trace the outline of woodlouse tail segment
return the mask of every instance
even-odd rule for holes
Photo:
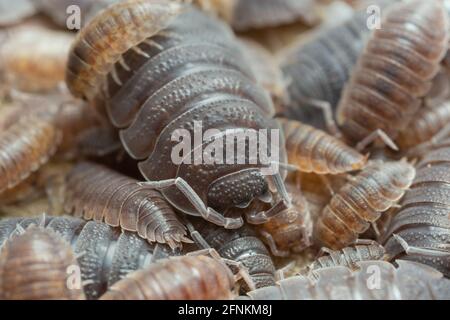
[[[96,16],[79,32],[70,52],[66,75],[66,83],[74,96],[92,99],[96,96],[106,75],[112,71],[114,65],[126,51],[165,28],[182,10],[183,5],[172,1],[160,0],[156,1],[136,0],[128,0],[111,6],[102,11]]]

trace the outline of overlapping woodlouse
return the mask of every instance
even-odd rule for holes
[[[201,249],[205,249],[210,247],[216,250],[221,257],[227,259],[238,262],[248,269],[248,273],[253,281],[256,288],[273,285],[275,284],[275,267],[271,257],[265,246],[257,236],[253,229],[246,225],[236,230],[229,230],[216,226],[201,219],[195,218],[191,218],[195,230],[199,232],[205,243],[201,240],[196,242]],[[241,289],[245,290],[248,289],[243,282]]]
[[[125,299],[138,300],[199,300],[203,299],[212,300],[218,300],[231,299],[234,295],[235,283],[237,278],[232,272],[230,268],[221,260],[220,256],[212,257],[199,255],[195,256],[187,255],[163,260],[152,265],[147,268],[130,274],[122,280],[111,286],[107,292],[100,298],[104,300],[121,300]]]
[[[79,268],[75,255],[70,245],[51,229],[47,229],[33,225],[26,229],[22,229],[18,234],[13,235],[2,245],[0,253],[0,300],[7,300],[63,299],[76,300],[84,299],[84,294],[81,285],[81,279],[73,279],[72,288],[69,277],[71,268]]]
[[[351,300],[361,299],[368,300],[433,300],[448,299],[448,293],[450,289],[450,280],[443,278],[442,274],[429,266],[413,262],[397,260],[398,268],[385,261],[368,261],[358,262],[359,269],[355,271],[341,266],[318,269],[314,277],[296,276],[281,280],[276,286],[262,288],[247,293],[247,297],[240,297],[240,299],[271,300],[307,300],[311,299],[326,300],[334,300],[338,299]],[[379,286],[371,285],[370,278],[373,274],[376,267],[380,281]]]
[[[98,298],[107,288],[130,272],[143,268],[160,259],[179,254],[179,251],[173,251],[167,246],[159,244],[151,245],[146,241],[133,233],[127,232],[122,232],[103,223],[91,221],[87,222],[77,218],[69,217],[48,217],[42,218],[16,218],[4,219],[0,221],[0,246],[15,231],[18,225],[25,229],[32,224],[41,225],[53,230],[69,243],[78,257],[78,263],[81,269],[81,276],[86,297],[92,299]]]
[[[426,154],[417,166],[417,174],[410,188],[406,193],[401,205],[401,209],[394,216],[382,241],[386,242],[385,248],[392,260],[397,259],[411,260],[427,264],[433,267],[450,277],[450,219],[449,215],[450,201],[450,142]]]
[[[36,11],[32,1],[28,0],[18,0],[13,2],[6,0],[0,0],[0,27],[8,26],[15,24],[28,17],[34,14]]]
[[[325,119],[323,110],[311,102],[312,100],[323,101],[330,104],[331,112],[335,110],[340,98],[342,89],[347,81],[368,36],[370,31],[366,26],[366,17],[365,12],[357,12],[349,19],[336,26],[321,31],[309,41],[296,44],[279,55],[280,64],[283,74],[286,79],[289,99],[278,111],[283,116],[291,119],[295,119],[323,130],[327,129],[329,125]]]
[[[37,92],[42,92],[54,89],[60,84],[64,82],[65,69],[69,50],[75,36],[64,32],[47,29],[38,25],[31,28],[21,27],[8,31],[6,38],[0,46],[0,70],[4,75],[6,84],[19,90]]]
[[[415,170],[413,166],[403,160],[395,162],[375,162],[368,166],[360,173],[340,189],[332,198],[330,202],[324,209],[315,226],[314,235],[318,242],[324,246],[333,249],[340,249],[355,242],[360,234],[367,230],[372,222],[376,221],[380,216],[384,212],[394,205],[404,194],[411,184],[415,175]]]
[[[67,194],[65,211],[77,217],[82,217],[87,220],[102,221],[111,226],[118,227],[131,232],[135,232],[141,237],[151,242],[167,243],[170,247],[174,248],[184,242],[191,242],[186,236],[186,229],[173,210],[163,197],[160,192],[148,187],[138,185],[138,181],[103,166],[88,162],[80,162],[67,176]]]
[[[366,164],[368,159],[368,155],[364,156],[338,139],[321,130],[294,120],[279,119],[285,136],[286,146],[289,164],[297,166],[301,172],[312,172],[320,174],[338,174],[362,169]]]
[[[260,161],[256,164],[251,164],[246,153],[245,164],[238,164],[236,153],[233,166],[224,158],[211,164],[205,163],[198,165],[185,163],[175,164],[172,158],[172,150],[179,142],[170,140],[174,130],[186,130],[193,137],[196,121],[201,121],[203,131],[213,128],[221,132],[214,136],[225,141],[227,137],[235,137],[236,133],[259,129],[280,130],[272,117],[274,110],[269,95],[253,81],[253,76],[231,31],[227,26],[188,5],[163,2],[128,1],[107,8],[97,16],[79,33],[70,53],[66,80],[72,94],[92,100],[99,92],[99,88],[104,88],[107,109],[112,123],[120,130],[120,138],[126,150],[133,158],[141,160],[139,167],[149,186],[160,189],[165,198],[177,209],[190,215],[201,216],[207,220],[227,228],[238,228],[244,223],[242,217],[229,218],[218,212],[234,206],[245,206],[254,199],[266,195],[269,189],[267,179],[272,178],[283,199],[281,204],[289,202],[280,173],[264,177],[260,171],[268,166]],[[270,141],[269,145],[279,144],[279,160],[283,164],[286,156],[281,134],[279,141]],[[199,150],[191,150],[185,157],[190,157]],[[267,216],[260,214],[260,220],[268,220]],[[205,148],[209,142],[202,142],[201,149]],[[278,211],[272,210],[270,214],[275,215]]]
[[[352,270],[356,270],[360,267],[356,263],[364,261],[382,260],[385,256],[385,251],[384,247],[374,241],[372,244],[357,245],[334,251],[332,250],[325,250],[325,255],[319,257],[309,265],[301,270],[299,274],[307,276],[314,273],[318,269],[340,266],[346,267]]]
[[[392,5],[383,17],[381,24],[382,28],[374,31],[357,63],[350,79],[344,90],[337,109],[337,121],[347,138],[355,142],[362,141],[380,129],[393,140],[404,129],[422,104],[422,98],[426,96],[431,87],[432,81],[441,67],[440,63],[447,51],[449,38],[449,19],[441,1],[420,1],[416,0]]]

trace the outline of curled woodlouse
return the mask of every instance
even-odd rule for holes
[[[381,22],[382,28],[374,31],[366,46],[365,50],[359,59],[351,77],[343,93],[337,109],[337,120],[347,138],[355,142],[362,141],[381,128],[391,139],[395,139],[398,133],[406,127],[421,105],[422,99],[429,92],[433,79],[439,70],[441,61],[447,51],[449,36],[449,18],[444,9],[441,1],[420,1],[416,0],[392,5],[386,13]]]
[[[5,300],[63,299],[78,300],[84,299],[84,294],[81,285],[81,279],[76,279],[76,274],[73,275],[73,284],[70,280],[71,268],[79,269],[75,255],[70,245],[51,229],[47,229],[33,225],[26,229],[23,229],[8,239],[1,248],[0,257],[0,299]]]
[[[246,225],[236,230],[229,230],[216,226],[201,219],[191,218],[195,230],[199,232],[206,244],[201,241],[197,244],[201,247],[210,247],[216,250],[221,257],[238,262],[248,269],[248,273],[253,281],[256,288],[273,285],[275,284],[275,267],[268,251],[253,229]],[[242,289],[248,289],[244,283]]]
[[[321,245],[334,249],[340,249],[352,243],[357,239],[359,234],[367,230],[372,222],[376,221],[380,216],[384,212],[394,205],[404,194],[411,184],[415,175],[415,170],[413,166],[404,161],[396,162],[375,162],[367,167],[360,173],[340,189],[332,198],[330,202],[324,209],[315,226],[314,235]]]
[[[447,145],[427,153],[417,166],[417,175],[401,203],[401,208],[392,220],[384,236],[385,248],[391,259],[397,259],[412,260],[430,265],[450,277],[450,219],[449,215],[450,201],[450,148],[448,143]]]
[[[62,32],[53,30],[38,26],[32,28],[18,28],[10,31],[3,42],[0,47],[0,70],[4,75],[6,84],[20,90],[37,92],[55,89],[57,85],[64,82],[65,70],[68,55],[71,44],[75,36]]]
[[[98,298],[107,288],[130,272],[143,268],[160,259],[179,254],[178,250],[173,252],[168,246],[157,244],[153,246],[143,239],[133,233],[127,232],[122,232],[103,223],[91,221],[87,222],[73,217],[48,217],[42,218],[16,218],[4,219],[0,221],[0,246],[16,230],[17,226],[25,228],[33,224],[42,225],[55,231],[69,243],[78,257],[78,263],[81,269],[81,276],[85,294],[88,299]]]
[[[279,281],[277,286],[261,288],[247,293],[248,297],[239,297],[243,299],[251,299],[260,300],[279,299],[306,300],[310,299],[327,300],[345,299],[384,300],[447,300],[450,287],[450,280],[443,278],[442,274],[431,267],[414,262],[398,260],[398,269],[386,261],[368,261],[358,262],[359,269],[355,271],[341,266],[318,269],[314,277],[296,276]],[[375,267],[379,275],[380,286],[371,285],[370,277],[373,275]]]
[[[17,23],[26,18],[34,14],[36,10],[33,4],[33,1],[29,0],[18,0],[13,2],[6,0],[0,0],[0,27],[5,26],[11,25]]]
[[[198,300],[202,299],[213,300],[232,299],[236,279],[227,265],[221,260],[220,256],[215,257],[201,256],[191,256],[187,255],[163,260],[154,264],[143,270],[139,270],[130,274],[122,280],[113,285],[109,289],[101,298],[104,300],[120,300],[124,299],[139,300]]]
[[[140,160],[139,168],[148,185],[158,189],[175,208],[190,215],[201,216],[207,220],[227,228],[238,228],[244,223],[242,217],[229,218],[218,212],[234,206],[244,207],[253,200],[268,193],[268,178],[272,179],[283,199],[279,209],[289,202],[280,173],[266,176],[260,172],[268,166],[261,161],[252,165],[247,152],[242,165],[236,153],[226,160],[224,155],[215,154],[216,160],[194,164],[190,161],[174,161],[172,152],[180,141],[175,141],[170,137],[176,131],[193,137],[200,121],[204,130],[215,129],[214,141],[224,144],[227,139],[234,139],[239,132],[263,130],[278,131],[279,127],[272,117],[274,110],[269,95],[254,81],[252,73],[230,29],[224,24],[187,5],[169,5],[157,2],[128,1],[107,8],[87,25],[79,34],[72,48],[68,65],[67,82],[73,94],[91,99],[99,87],[104,87],[107,108],[111,121],[120,131],[120,137],[125,150],[134,158]],[[285,152],[282,134],[270,140],[269,146],[278,145],[278,160],[284,164]],[[207,146],[209,142],[204,141],[181,156],[186,160]],[[134,13],[133,23],[127,23],[130,12]],[[109,71],[105,82],[98,81]],[[267,216],[261,213],[260,220],[268,220]],[[264,157],[260,152],[256,152],[260,161]],[[276,215],[275,208],[269,214]],[[114,16],[119,22],[112,21]]]
[[[364,156],[338,139],[321,130],[294,120],[279,119],[285,136],[288,159],[289,163],[298,167],[300,171],[307,172],[312,172],[320,174],[336,174],[363,169],[367,162],[368,155]]]
[[[136,232],[141,237],[151,242],[167,243],[170,247],[174,248],[182,242],[191,242],[186,236],[186,229],[177,217],[174,211],[163,197],[160,192],[148,187],[138,185],[138,181],[97,164],[86,162],[80,162],[67,176],[67,187],[66,212],[88,220],[103,221],[110,226],[119,227],[126,231]]]

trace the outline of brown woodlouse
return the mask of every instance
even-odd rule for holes
[[[237,155],[233,154],[233,165],[223,157],[212,164],[173,163],[172,152],[179,142],[170,138],[175,130],[183,129],[193,137],[197,121],[202,121],[202,130],[215,129],[219,131],[214,137],[225,140],[249,129],[279,130],[277,123],[271,118],[274,113],[273,105],[268,94],[256,83],[237,42],[229,28],[225,25],[190,6],[163,2],[129,1],[109,7],[98,15],[79,33],[70,53],[66,80],[71,91],[75,95],[92,99],[102,87],[106,98],[106,105],[111,121],[120,131],[120,138],[126,150],[133,158],[141,160],[138,167],[147,181],[146,185],[159,189],[166,199],[177,209],[187,214],[201,216],[207,220],[227,228],[239,228],[243,223],[242,217],[229,218],[218,212],[234,206],[244,207],[255,198],[266,195],[269,189],[267,179],[272,179],[282,197],[282,204],[289,201],[280,173],[265,177],[261,172],[268,164],[250,164],[249,155],[245,155],[245,164],[238,164]],[[284,142],[270,140],[269,146],[278,142],[280,162],[284,163],[285,155]],[[191,149],[185,157],[191,157],[199,151]],[[259,220],[268,220],[262,212]],[[209,142],[201,142],[201,148],[207,146]],[[278,211],[272,210],[270,214],[275,215]],[[100,81],[109,72],[105,81]],[[260,160],[263,155],[258,153]]]
[[[87,220],[102,221],[111,226],[121,228],[128,231],[135,232],[141,237],[151,242],[167,243],[172,249],[184,242],[191,242],[186,236],[186,229],[177,217],[174,211],[163,197],[160,192],[145,186],[138,185],[138,181],[103,166],[88,162],[81,162],[74,167],[67,177],[67,195],[65,211],[77,217],[82,217]]]
[[[81,284],[81,279],[77,279],[74,273],[73,287],[70,286],[70,268],[79,268],[75,255],[70,245],[51,229],[47,229],[33,225],[26,229],[23,229],[8,239],[1,248],[0,257],[0,300],[7,300],[63,299],[76,300],[85,299]]]
[[[289,164],[297,166],[301,172],[312,172],[320,174],[338,174],[362,169],[367,164],[368,155],[364,156],[338,139],[321,130],[294,120],[279,119],[284,134]]]
[[[404,129],[422,104],[422,99],[429,92],[433,79],[441,68],[440,63],[448,48],[449,32],[449,18],[445,11],[441,1],[420,1],[416,0],[392,5],[383,17],[381,24],[382,28],[374,31],[357,63],[349,82],[344,90],[337,109],[337,120],[347,138],[355,142],[364,141],[365,145],[372,140],[373,134],[380,130],[387,134],[391,139],[395,139],[398,133]]]
[[[386,251],[392,259],[398,259],[411,260],[430,265],[450,277],[450,218],[449,214],[450,204],[450,144],[448,144],[427,153],[417,166],[417,174],[410,188],[406,193],[399,211],[392,220],[384,237]]]
[[[25,229],[31,225],[45,225],[45,227],[53,230],[70,243],[76,255],[81,271],[84,292],[88,299],[98,298],[111,285],[124,277],[128,273],[145,267],[160,259],[179,254],[179,251],[171,251],[169,247],[161,244],[151,245],[146,241],[133,233],[127,232],[122,232],[103,223],[91,221],[87,222],[73,217],[48,217],[42,218],[16,218],[4,219],[0,221],[0,245],[10,237],[18,226]]]
[[[216,250],[221,257],[227,259],[238,262],[248,269],[248,273],[253,281],[256,288],[273,285],[275,284],[275,267],[270,255],[262,241],[256,236],[256,232],[247,225],[235,230],[230,230],[219,227],[207,222],[202,219],[195,218],[191,218],[195,231],[199,232],[202,238],[200,240],[193,236],[201,250],[211,247]],[[242,287],[245,291],[247,288],[244,283]]]
[[[413,181],[415,174],[415,170],[413,166],[404,161],[396,162],[375,162],[368,166],[360,173],[340,189],[332,198],[330,202],[324,209],[315,226],[314,236],[319,242],[322,245],[332,249],[340,249],[355,242],[360,234],[367,230],[372,222],[376,221],[380,215],[394,205],[402,197]]]
[[[448,299],[448,293],[450,289],[450,280],[444,278],[440,272],[428,266],[413,262],[398,260],[398,269],[386,261],[368,261],[358,262],[360,269],[356,271],[340,266],[318,269],[314,277],[296,276],[281,280],[276,286],[262,288],[247,293],[247,297],[240,297],[240,299],[269,300],[308,300],[312,299],[319,300],[334,300],[338,299],[351,300],[433,300],[431,299],[442,300]],[[379,284],[375,278],[380,279]]]
[[[109,290],[99,299],[106,300],[202,300],[221,300],[230,299],[234,297],[233,291],[237,277],[233,274],[228,266],[221,260],[220,256],[212,257],[199,255],[195,256],[186,255],[163,260],[152,265],[145,269],[134,272],[130,274],[122,280],[111,286]]]

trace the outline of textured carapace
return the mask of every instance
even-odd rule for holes
[[[167,1],[130,0],[109,7],[101,12],[84,28],[78,33],[77,38],[71,49],[67,69],[66,80],[72,93],[77,97],[93,98],[97,93],[99,82],[111,69],[112,65],[119,60],[121,55],[130,48],[156,33],[165,27],[175,15],[179,13],[180,8],[178,4]]]
[[[311,125],[320,129],[326,129],[326,124],[322,110],[310,104],[308,100],[313,99],[328,102],[334,111],[340,98],[342,89],[349,78],[354,65],[363,48],[365,41],[369,34],[369,30],[366,26],[367,17],[365,12],[357,12],[351,18],[332,28],[321,31],[308,42],[301,41],[280,54],[281,67],[288,87],[289,101],[279,110],[280,114],[288,118],[295,119]]]
[[[423,97],[429,92],[433,79],[439,70],[441,61],[447,51],[449,38],[449,19],[441,1],[425,1],[416,0],[392,5],[381,21],[382,28],[374,31],[365,48],[342,95],[337,111],[337,119],[348,139],[356,142],[360,141],[376,130],[381,128],[390,138],[395,139],[398,133],[406,127],[411,119],[421,106]]]
[[[65,211],[77,217],[82,217],[88,220],[103,221],[110,226],[119,227],[126,231],[136,232],[141,237],[151,242],[166,243],[173,248],[183,242],[192,242],[186,237],[186,229],[177,217],[174,211],[164,199],[160,192],[147,187],[138,185],[138,181],[103,166],[88,162],[81,162],[68,174],[67,181],[66,202]]]
[[[36,11],[32,0],[20,0],[14,1],[4,0],[0,0],[0,27],[11,25],[17,23],[26,18],[34,14]]]
[[[277,123],[271,118],[274,113],[273,105],[268,94],[257,84],[242,52],[230,29],[226,25],[187,5],[171,7],[161,3],[128,1],[108,8],[95,18],[82,30],[73,47],[68,65],[67,81],[72,93],[92,99],[92,88],[100,86],[105,88],[106,107],[112,124],[119,129],[122,143],[128,154],[141,161],[138,168],[151,185],[160,189],[165,198],[177,209],[191,215],[200,215],[210,221],[228,228],[237,228],[243,224],[242,218],[228,219],[220,213],[233,206],[246,206],[255,198],[266,195],[268,191],[267,177],[260,172],[265,167],[262,153],[257,151],[258,159],[257,164],[251,164],[249,153],[245,154],[244,165],[236,154],[227,157],[218,151],[210,162],[198,159],[199,149],[205,150],[211,141],[201,141],[198,145],[191,141],[189,150],[180,150],[180,140],[201,130],[216,129],[215,134],[210,138],[216,142],[224,142],[250,130],[269,129],[268,146],[278,146],[279,162],[285,163],[285,151],[282,136],[273,138],[272,129],[279,130]],[[127,21],[128,13],[137,11],[137,17],[132,25],[120,24],[120,33],[109,39],[111,29],[100,28],[114,17]],[[79,52],[88,43],[95,49]],[[105,82],[99,83],[101,76],[109,71]],[[108,56],[108,64],[103,62],[102,56]],[[278,189],[284,188],[283,183],[277,183]],[[130,39],[124,39],[125,35],[130,35]],[[172,138],[179,133],[178,140]]]
[[[360,268],[356,271],[340,266],[320,269],[316,271],[314,276],[309,277],[301,276],[296,276],[279,281],[277,286],[258,289],[247,293],[248,297],[239,297],[243,299],[268,300],[277,300],[281,299],[290,300],[335,300],[339,299],[348,300],[431,300],[441,300],[449,298],[448,294],[450,290],[450,280],[443,278],[442,274],[434,269],[425,265],[412,262],[399,260],[397,262],[400,267],[396,268],[391,264],[383,261],[366,261],[357,263]],[[380,280],[379,286],[368,285],[373,277],[376,269]]]
[[[337,251],[327,250],[324,256],[319,257],[312,263],[300,271],[300,273],[298,274],[307,276],[313,273],[317,270],[324,268],[341,266],[356,270],[360,269],[357,263],[362,261],[379,260],[383,259],[385,255],[385,249],[380,244],[374,243],[373,244],[363,245],[358,245],[347,247]]]
[[[77,218],[69,217],[48,217],[42,218],[13,218],[0,220],[0,245],[10,237],[18,226],[26,228],[32,224],[42,225],[55,231],[71,245],[76,255],[81,271],[84,292],[88,299],[98,298],[107,288],[130,272],[143,268],[160,259],[179,254],[178,250],[172,252],[168,246],[157,244],[153,246],[133,233],[127,232],[122,232],[103,223],[91,221],[87,222]]]
[[[392,220],[384,237],[386,251],[393,260],[398,258],[420,262],[432,266],[450,278],[450,173],[450,142],[447,145],[427,153],[417,166],[417,175],[401,203],[401,208]],[[393,235],[401,236],[407,245],[423,251],[418,253],[413,250],[405,252],[405,247]]]
[[[375,162],[364,169],[364,170],[345,185],[333,196],[330,202],[324,209],[315,226],[314,235],[321,245],[333,249],[340,249],[354,242],[358,237],[358,235],[366,231],[370,224],[378,219],[380,215],[391,207],[402,197],[413,181],[415,174],[415,170],[413,166],[404,161],[396,162]]]
[[[166,259],[156,263],[143,270],[139,270],[130,274],[122,280],[111,286],[107,292],[100,298],[104,300],[173,300],[218,300],[231,299],[233,296],[232,291],[234,287],[234,278],[231,271],[223,261],[206,256],[185,256]]]
[[[240,263],[247,268],[250,276],[253,281],[256,288],[273,285],[275,284],[275,267],[268,251],[263,243],[256,235],[253,229],[246,225],[236,230],[229,230],[216,226],[201,219],[191,217],[190,221],[192,221],[195,228],[201,235],[209,246],[217,251],[222,258],[229,259]],[[246,289],[245,282],[241,288]]]
[[[18,231],[9,238],[1,247],[0,258],[0,300],[31,300],[40,299],[44,300],[57,299],[81,300],[85,298],[81,285],[81,279],[76,279],[76,272],[79,268],[75,255],[70,245],[53,230],[33,225],[24,230]],[[73,277],[72,282],[69,276]]]
[[[0,44],[0,70],[4,75],[6,84],[22,91],[42,92],[56,88],[58,84],[63,83],[69,50],[74,37],[73,35],[62,32],[31,25],[28,27],[22,27],[11,30],[7,35],[5,40]]]
[[[1,172],[0,187],[0,191],[16,186],[17,184],[27,178],[30,174],[38,169],[54,154],[61,139],[61,132],[56,126],[55,122],[56,116],[54,111],[40,113],[33,113],[24,117],[4,131],[0,133],[0,168]]]
[[[289,163],[298,167],[300,171],[307,172],[312,172],[320,174],[336,174],[363,169],[367,161],[368,157],[361,154],[338,139],[321,130],[294,120],[279,119],[284,134],[288,158]]]

